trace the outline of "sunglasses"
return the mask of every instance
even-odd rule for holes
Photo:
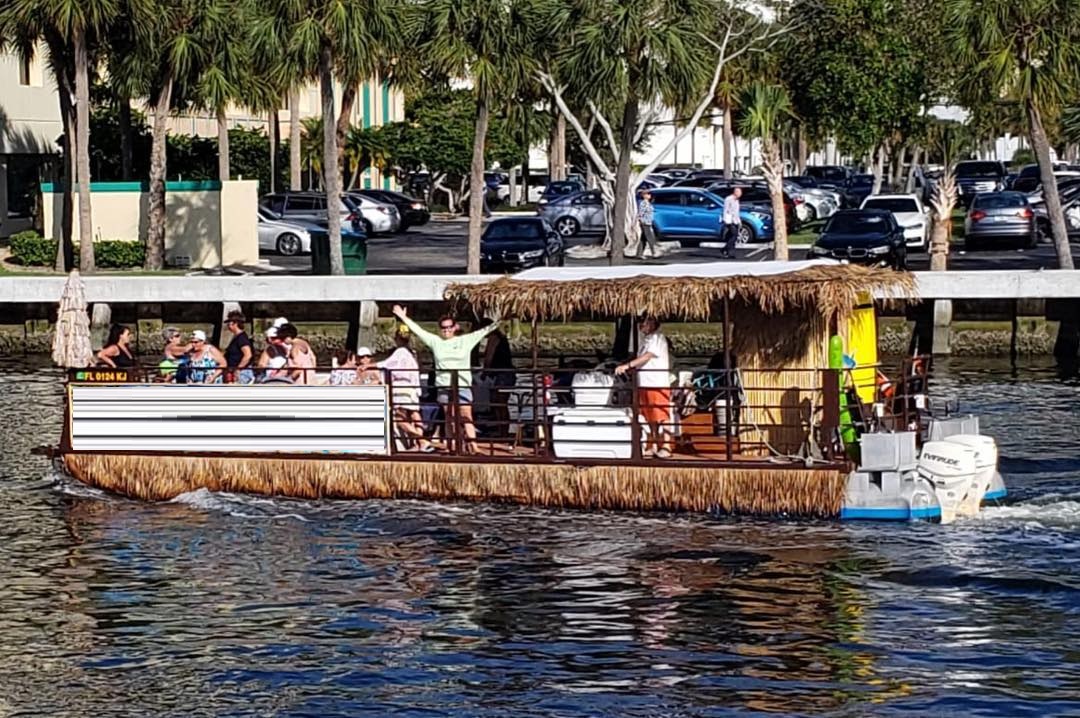
[[[451,324],[452,325],[440,325],[439,329],[444,330],[453,330],[455,325]]]

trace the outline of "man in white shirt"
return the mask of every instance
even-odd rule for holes
[[[740,214],[740,198],[742,193],[741,188],[737,187],[724,199],[722,221],[722,238],[725,243],[721,254],[721,258],[732,258],[741,223]]]
[[[637,370],[638,402],[639,412],[649,427],[650,433],[644,451],[647,456],[653,453],[650,444],[655,448],[655,455],[659,458],[669,458],[671,454],[672,421],[671,412],[670,359],[667,339],[660,330],[660,322],[654,317],[643,317],[639,322],[639,330],[642,336],[640,350],[635,358],[615,368],[615,373],[620,376],[631,370]]]

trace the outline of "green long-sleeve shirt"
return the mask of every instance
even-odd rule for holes
[[[401,317],[403,322],[432,353],[436,371],[436,386],[440,388],[449,388],[452,384],[452,375],[456,369],[459,389],[468,389],[472,386],[471,361],[472,350],[487,336],[498,328],[498,323],[494,322],[486,327],[471,333],[445,338],[425,330],[409,317]]]

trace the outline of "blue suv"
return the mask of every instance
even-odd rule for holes
[[[723,198],[702,189],[677,187],[651,190],[654,208],[654,226],[659,239],[677,238],[683,247],[697,247],[704,241],[719,241],[722,231]],[[741,221],[737,243],[741,245],[753,242],[765,242],[773,240],[773,224],[771,212],[758,207],[740,207]]]

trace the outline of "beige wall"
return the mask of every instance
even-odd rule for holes
[[[166,264],[198,268],[238,265],[258,264],[257,211],[258,184],[255,180],[223,182],[220,189],[190,189],[192,183],[171,183],[166,195]],[[101,183],[92,189],[92,207],[93,235],[95,240],[114,240],[145,241],[148,230],[148,194],[138,189],[137,183]],[[44,225],[47,234],[54,238],[59,238],[62,195],[51,191],[43,193]],[[73,236],[78,236],[78,194],[74,199]],[[124,187],[131,187],[122,191],[105,191]]]
[[[0,154],[45,154],[58,152],[56,141],[63,132],[56,87],[45,65],[44,48],[40,46],[29,68],[29,85],[22,84],[21,69],[22,61],[17,55],[10,53],[0,53]]]

